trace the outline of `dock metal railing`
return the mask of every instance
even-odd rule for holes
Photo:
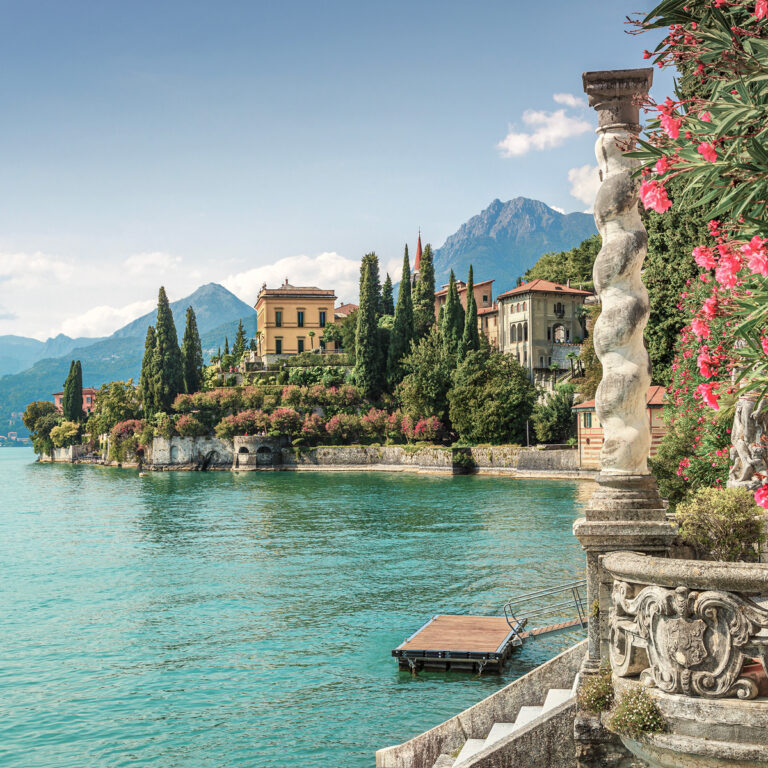
[[[583,629],[587,624],[587,619],[585,603],[586,587],[586,579],[578,580],[512,597],[504,606],[504,615],[511,629],[522,639],[519,634],[523,627],[537,626],[546,631],[551,627],[543,627],[541,620],[558,618],[560,623],[550,621],[553,632],[563,624],[578,625]],[[540,632],[528,631],[532,634],[540,634]]]

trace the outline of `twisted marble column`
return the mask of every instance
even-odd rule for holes
[[[598,115],[596,152],[602,181],[595,202],[595,220],[603,242],[594,267],[594,282],[603,308],[593,330],[595,351],[603,366],[603,377],[596,394],[596,412],[604,432],[598,485],[584,516],[574,524],[574,532],[587,553],[588,597],[592,613],[589,624],[589,649],[584,671],[596,670],[607,647],[606,620],[611,603],[610,578],[604,574],[599,561],[604,553],[623,549],[654,554],[666,553],[674,535],[653,477],[648,473],[647,458],[651,442],[645,395],[651,382],[650,361],[642,336],[649,316],[649,299],[640,275],[647,248],[647,235],[638,211],[639,178],[632,176],[638,164],[624,154],[634,148],[639,130],[639,105],[646,97],[652,81],[652,69],[636,69],[584,73],[584,90]]]

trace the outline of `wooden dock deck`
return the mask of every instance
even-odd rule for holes
[[[522,640],[581,626],[579,618],[527,631],[523,622],[512,629],[505,617],[471,616],[440,614],[434,616],[418,630],[391,652],[398,659],[399,668],[415,671],[422,669],[454,669],[478,671],[500,671],[514,647],[522,645]]]

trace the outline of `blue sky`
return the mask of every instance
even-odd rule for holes
[[[637,2],[597,0],[579,4],[560,2],[293,2],[97,1],[0,2],[5,33],[0,52],[2,191],[0,206],[0,333],[94,335],[110,332],[150,307],[160,281],[175,300],[205,281],[218,280],[250,302],[263,281],[321,282],[354,300],[355,264],[365,251],[376,250],[385,266],[396,266],[406,239],[413,245],[418,227],[435,246],[495,198],[532,197],[567,211],[588,209],[588,165],[594,165],[593,113],[567,97],[580,97],[583,70],[643,66],[642,51],[652,40],[627,35],[623,17],[639,8]],[[655,94],[662,97],[670,91],[670,76],[656,72]]]

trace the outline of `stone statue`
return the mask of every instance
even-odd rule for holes
[[[743,487],[755,491],[763,482],[757,473],[768,473],[768,410],[762,400],[758,401],[758,393],[747,393],[739,397],[736,404],[731,436],[732,442],[730,453],[731,465],[727,484],[729,488]]]

